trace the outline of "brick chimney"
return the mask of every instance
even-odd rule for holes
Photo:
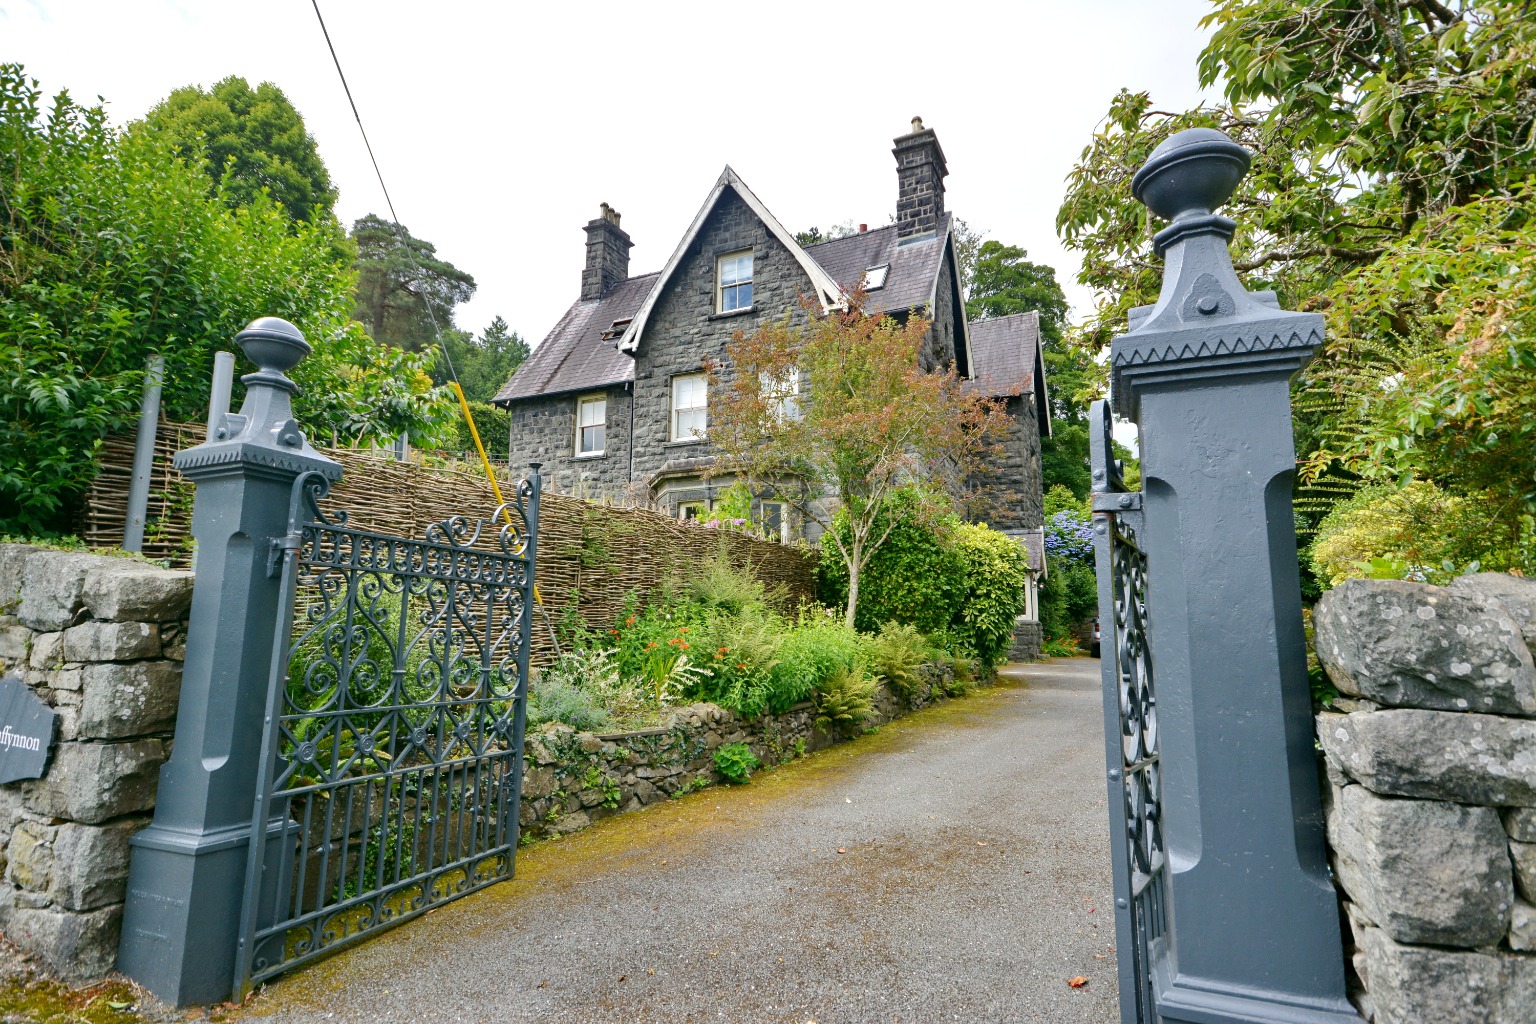
[[[893,153],[897,160],[899,185],[896,219],[899,240],[936,232],[944,214],[944,179],[948,172],[944,155],[933,130],[924,128],[921,118],[913,117],[911,133],[895,138]]]
[[[600,299],[619,283],[627,279],[631,238],[620,227],[620,214],[604,202],[601,206],[600,216],[587,224],[586,262],[582,275],[581,300]]]

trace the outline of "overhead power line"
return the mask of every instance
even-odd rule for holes
[[[397,241],[408,259],[417,270],[422,269],[409,245],[403,237],[405,230],[396,211],[374,152],[317,0],[312,0],[312,5],[343,88],[363,140],[397,233]],[[450,378],[457,384],[457,375],[451,356],[443,339],[441,327],[436,318],[431,297],[424,294],[423,301],[434,330],[434,337],[446,362]]]

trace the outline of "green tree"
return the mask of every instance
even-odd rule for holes
[[[477,286],[471,275],[437,257],[434,244],[414,237],[404,226],[370,214],[355,221],[351,236],[357,247],[358,284],[356,318],[364,324],[372,337],[395,347],[412,351],[429,350],[436,342],[438,332],[452,328],[454,308],[472,297]]]
[[[279,315],[299,325],[316,350],[295,371],[303,390],[295,399],[296,414],[312,435],[349,440],[431,432],[444,407],[422,357],[377,346],[350,317],[355,276],[334,254],[333,236],[324,226],[293,221],[266,196],[233,210],[208,192],[203,172],[180,159],[168,141],[149,132],[122,133],[109,125],[102,107],[81,107],[61,92],[45,114],[37,85],[18,64],[0,65],[0,324],[0,532],[56,533],[67,529],[80,496],[95,474],[93,456],[105,433],[132,428],[146,356],[158,352],[167,362],[162,408],[173,418],[199,420],[206,414],[211,356],[257,315]]]
[[[279,87],[267,81],[253,89],[243,77],[229,76],[206,91],[192,84],[173,92],[130,129],[162,135],[202,167],[211,182],[209,190],[233,206],[247,206],[264,190],[296,221],[310,221],[318,208],[320,220],[330,220],[337,193],[300,114]]]
[[[1217,126],[1256,152],[1254,165],[1228,207],[1239,226],[1232,245],[1235,263],[1252,288],[1274,288],[1286,306],[1324,311],[1330,335],[1321,354],[1296,381],[1297,436],[1303,456],[1304,506],[1314,518],[1362,483],[1422,479],[1492,509],[1511,530],[1510,549],[1528,545],[1536,526],[1536,183],[1536,25],[1523,3],[1507,0],[1446,4],[1373,0],[1349,5],[1319,0],[1221,0],[1203,24],[1213,31],[1198,68],[1204,85],[1221,87],[1226,102],[1175,114],[1155,111],[1146,93],[1122,92],[1072,174],[1057,222],[1063,238],[1085,256],[1081,280],[1106,296],[1084,333],[1098,347],[1123,326],[1128,308],[1156,300],[1160,265],[1151,252],[1151,215],[1131,197],[1130,178],[1156,145],[1180,128]]]
[[[439,351],[433,373],[433,380],[441,385],[450,379],[448,365],[449,359],[468,401],[486,403],[492,399],[529,355],[529,345],[515,332],[511,331],[503,318],[497,316],[478,338],[457,330],[444,330],[442,339],[447,358]]]
[[[1081,498],[1087,495],[1091,482],[1086,414],[1088,402],[1102,390],[1102,372],[1085,349],[1068,337],[1066,320],[1069,306],[1051,267],[1030,262],[1024,249],[988,239],[976,249],[975,268],[966,305],[968,317],[974,321],[1033,311],[1040,312],[1040,333],[1050,401],[1051,437],[1042,438],[1042,474],[1044,491],[1056,485],[1066,486]]]
[[[954,371],[924,373],[918,357],[930,321],[914,312],[905,323],[863,312],[864,294],[856,291],[844,308],[824,315],[812,304],[805,306],[805,326],[797,326],[790,317],[764,325],[751,336],[739,333],[726,349],[727,363],[711,368],[710,442],[722,455],[721,471],[738,473],[759,491],[776,494],[827,529],[849,573],[845,623],[855,625],[861,577],[868,562],[908,513],[892,499],[905,485],[925,484],[934,489],[977,472],[996,450],[985,438],[1006,436],[1001,407],[964,392]],[[847,535],[832,529],[831,513],[847,517]]]

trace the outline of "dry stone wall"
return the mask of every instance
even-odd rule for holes
[[[1327,829],[1335,878],[1346,899],[1356,1000],[1366,1018],[1382,1024],[1533,1024],[1536,1020],[1536,661],[1536,581],[1500,574],[1475,574],[1441,587],[1402,581],[1348,581],[1324,596],[1314,611],[1317,655],[1342,696],[1316,723],[1328,774]]]
[[[179,694],[192,575],[126,559],[0,544],[0,677],[18,677],[59,716],[56,739],[43,777],[0,784],[0,934],[37,955],[61,976],[77,980],[101,976],[114,964],[125,895],[130,836],[150,822],[160,766],[168,756]]]
[[[722,744],[745,743],[765,766],[777,765],[848,738],[848,732],[817,728],[813,706],[806,702],[778,715],[768,714],[750,720],[707,702],[677,709],[662,727],[619,734],[578,733],[569,727],[552,723],[529,733],[520,826],[523,835],[530,838],[571,833],[611,815],[634,810],[722,780],[714,761],[714,753]],[[882,684],[872,711],[860,727],[873,727],[943,699],[955,684],[953,670],[946,664],[923,666],[923,680],[912,694],[899,697]]]

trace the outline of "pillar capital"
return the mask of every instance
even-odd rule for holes
[[[1154,239],[1155,248],[1166,260],[1159,301],[1130,311],[1129,332],[1114,339],[1110,359],[1115,412],[1126,419],[1138,418],[1141,393],[1151,387],[1207,384],[1213,376],[1272,372],[1288,377],[1304,366],[1323,340],[1323,316],[1282,310],[1273,291],[1248,292],[1238,280],[1227,248],[1237,223],[1213,212],[1228,200],[1250,164],[1250,152],[1215,129],[1193,128],[1177,133],[1160,145],[1133,179],[1133,194],[1153,212],[1172,221]]]

